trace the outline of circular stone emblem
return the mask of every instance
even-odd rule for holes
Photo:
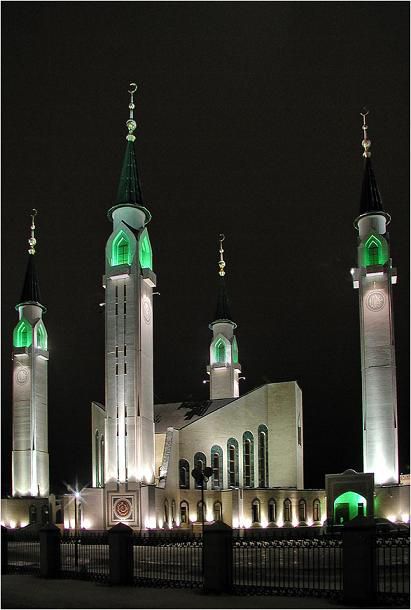
[[[143,301],[143,313],[144,319],[147,324],[150,324],[151,320],[151,307],[150,302],[146,297]]]
[[[116,516],[121,519],[125,519],[129,517],[131,515],[132,507],[130,501],[126,499],[120,499],[115,502],[114,507],[114,511]]]
[[[384,294],[380,291],[374,291],[369,293],[366,299],[366,304],[368,309],[372,311],[379,311],[384,307],[385,303],[385,299]]]
[[[27,368],[20,367],[16,374],[16,379],[17,383],[22,385],[26,383],[28,381],[29,375]]]

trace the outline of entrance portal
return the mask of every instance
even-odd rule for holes
[[[351,520],[357,516],[366,516],[367,512],[367,502],[365,498],[356,492],[351,491],[347,491],[336,498],[334,502],[334,522],[337,524],[343,524],[346,522]]]

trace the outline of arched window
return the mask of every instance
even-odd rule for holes
[[[292,520],[292,507],[291,500],[287,498],[287,499],[284,500],[283,507],[283,512],[284,516],[283,518],[284,522],[291,522]]]
[[[188,461],[184,459],[180,459],[179,462],[179,484],[180,488],[185,489],[189,489],[190,487],[189,476],[189,463]]]
[[[100,447],[99,432],[97,429],[95,432],[95,469],[96,487],[100,487]]]
[[[205,502],[199,501],[197,504],[197,521],[201,522],[205,520],[206,516],[206,507]]]
[[[272,523],[276,521],[276,503],[275,499],[271,498],[268,503],[268,520],[271,524]]]
[[[189,506],[188,502],[183,500],[180,504],[180,523],[183,524],[188,524]]]
[[[254,487],[254,438],[251,432],[247,431],[243,434],[243,487]]]
[[[168,525],[169,519],[169,504],[167,499],[165,499],[164,504],[164,525]]]
[[[321,521],[321,504],[319,499],[315,499],[313,502],[313,521],[317,522]]]
[[[266,426],[262,424],[258,428],[258,463],[259,483],[259,487],[268,487],[268,430]]]
[[[225,343],[222,338],[219,338],[216,342],[214,347],[215,355],[215,362],[218,363],[225,363],[226,361],[226,347]]]
[[[252,510],[252,523],[260,523],[260,500],[256,497],[252,502],[251,508]]]
[[[37,521],[37,508],[33,503],[29,508],[29,523],[32,524],[36,523]]]
[[[37,347],[43,350],[47,350],[47,333],[45,329],[44,324],[40,321],[37,326],[37,330],[36,337]]]
[[[111,264],[112,266],[131,263],[131,251],[130,247],[129,238],[123,230],[121,229],[113,241],[112,246],[112,251]]]
[[[152,270],[152,250],[150,240],[146,228],[141,235],[139,241],[139,259],[141,268],[148,268]]]
[[[82,520],[83,514],[83,510],[81,502],[78,502],[77,507],[77,528],[81,529],[82,528],[82,524],[83,518]]]
[[[305,522],[306,520],[306,502],[304,499],[300,499],[298,505],[298,516],[299,522]]]
[[[204,470],[206,467],[206,456],[201,452],[197,452],[194,457],[194,468],[197,468],[204,472]],[[195,488],[197,489],[201,489],[201,481],[196,480],[195,483]],[[204,489],[208,488],[207,487],[207,482],[204,482],[203,485]]]
[[[30,347],[32,343],[32,329],[30,323],[23,317],[18,323],[14,329],[13,334],[13,343],[15,347]]]
[[[100,485],[103,486],[105,482],[105,446],[104,435],[101,435],[100,444]]]
[[[388,245],[385,239],[380,235],[371,234],[367,239],[363,247],[363,264],[365,267],[375,265],[383,265],[388,259]]]
[[[233,337],[232,346],[232,362],[235,364],[239,363],[238,362],[238,346],[237,341],[235,336]]]
[[[213,507],[213,513],[214,521],[222,521],[222,506],[221,502],[217,501],[215,501]]]
[[[227,459],[228,481],[228,487],[239,487],[239,476],[238,453],[238,443],[236,439],[230,438],[227,442]]]
[[[223,486],[223,452],[221,446],[214,445],[211,449],[211,468],[213,469],[212,482],[212,489],[221,489]]]

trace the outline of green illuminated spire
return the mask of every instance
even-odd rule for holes
[[[137,89],[137,85],[131,82],[129,91],[130,95],[129,111],[130,110],[129,118],[126,123],[128,131],[126,138],[127,142],[116,198],[114,206],[109,210],[108,215],[111,221],[113,211],[119,207],[128,206],[133,206],[142,210],[146,216],[146,225],[151,217],[150,213],[144,206],[141,185],[138,173],[137,164],[134,146],[135,137],[134,132],[137,126],[133,113],[135,106],[133,96]]]
[[[370,153],[371,142],[368,138],[366,118],[369,112],[365,108],[361,114],[363,118],[363,136],[362,145],[364,150],[363,155],[365,159],[361,198],[360,205],[360,215],[376,212],[382,212],[385,216],[381,197],[373,170],[371,160],[371,151]]]
[[[35,226],[34,219],[37,214],[37,210],[33,209],[31,216],[32,220],[31,225],[31,235],[28,241],[29,245],[29,258],[27,266],[23,288],[20,301],[16,307],[17,309],[20,305],[33,303],[40,306],[45,312],[46,308],[41,303],[40,291],[34,259],[36,240],[34,234]]]

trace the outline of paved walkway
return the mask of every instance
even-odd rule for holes
[[[52,580],[41,579],[37,576],[12,574],[2,576],[1,603],[2,609],[57,608],[108,608],[113,609],[132,608],[159,609],[212,608],[229,609],[246,608],[271,609],[302,608],[312,609],[332,608],[336,609],[346,607],[334,603],[324,598],[307,597],[253,596],[205,595],[198,589],[146,588],[134,587],[113,587],[88,581],[84,581],[64,579]]]

